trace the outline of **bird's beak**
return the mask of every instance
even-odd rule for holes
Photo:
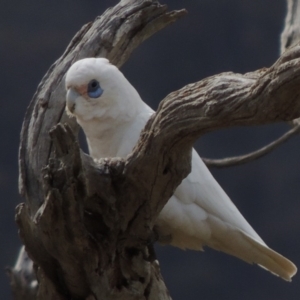
[[[73,88],[69,88],[67,92],[66,99],[66,103],[67,109],[71,112],[69,113],[73,113],[75,109],[76,105],[76,99],[80,96],[78,92],[76,92]]]

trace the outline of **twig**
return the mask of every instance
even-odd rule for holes
[[[300,124],[295,126],[290,130],[281,136],[281,137],[267,145],[255,151],[245,155],[220,159],[215,159],[201,158],[208,167],[212,167],[221,168],[234,166],[244,164],[262,157],[274,150],[289,139],[300,132]]]

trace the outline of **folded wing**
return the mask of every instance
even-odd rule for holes
[[[213,177],[195,150],[193,150],[192,169],[191,173],[176,190],[173,197],[169,200],[159,216],[157,224],[163,236],[171,236],[170,240],[172,245],[182,248],[198,250],[202,250],[203,246],[208,246],[214,249],[237,257],[249,263],[255,263],[288,281],[297,271],[296,266],[290,261],[278,253],[269,248],[244,218],[230,199]]]

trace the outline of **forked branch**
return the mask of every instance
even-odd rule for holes
[[[183,178],[190,172],[191,147],[195,140],[203,134],[222,128],[239,125],[255,125],[292,120],[300,116],[300,47],[295,47],[284,53],[272,67],[245,74],[223,73],[186,86],[168,95],[161,103],[157,112],[151,117],[131,155],[125,159],[115,158],[102,159],[97,163],[81,152],[73,132],[77,129],[77,125],[64,115],[65,101],[64,75],[72,63],[81,58],[93,56],[107,57],[119,67],[140,43],[160,29],[184,15],[185,11],[167,13],[166,7],[153,0],[122,1],[116,6],[108,10],[93,23],[86,25],[74,38],[65,53],[49,70],[43,79],[27,111],[23,125],[20,149],[20,191],[27,201],[17,208],[17,220],[21,235],[29,255],[35,264],[39,281],[38,294],[39,299],[127,299],[170,299],[160,273],[158,264],[151,250],[151,245],[154,241],[153,228],[157,216]],[[58,122],[67,122],[66,127]]]

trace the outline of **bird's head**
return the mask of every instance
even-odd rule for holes
[[[66,107],[67,113],[76,117],[78,121],[85,122],[97,118],[102,118],[107,117],[118,118],[118,114],[126,114],[126,106],[130,103],[126,103],[126,99],[132,99],[132,93],[137,93],[120,71],[105,58],[85,58],[74,63],[67,72],[65,82],[67,91],[66,102]]]

